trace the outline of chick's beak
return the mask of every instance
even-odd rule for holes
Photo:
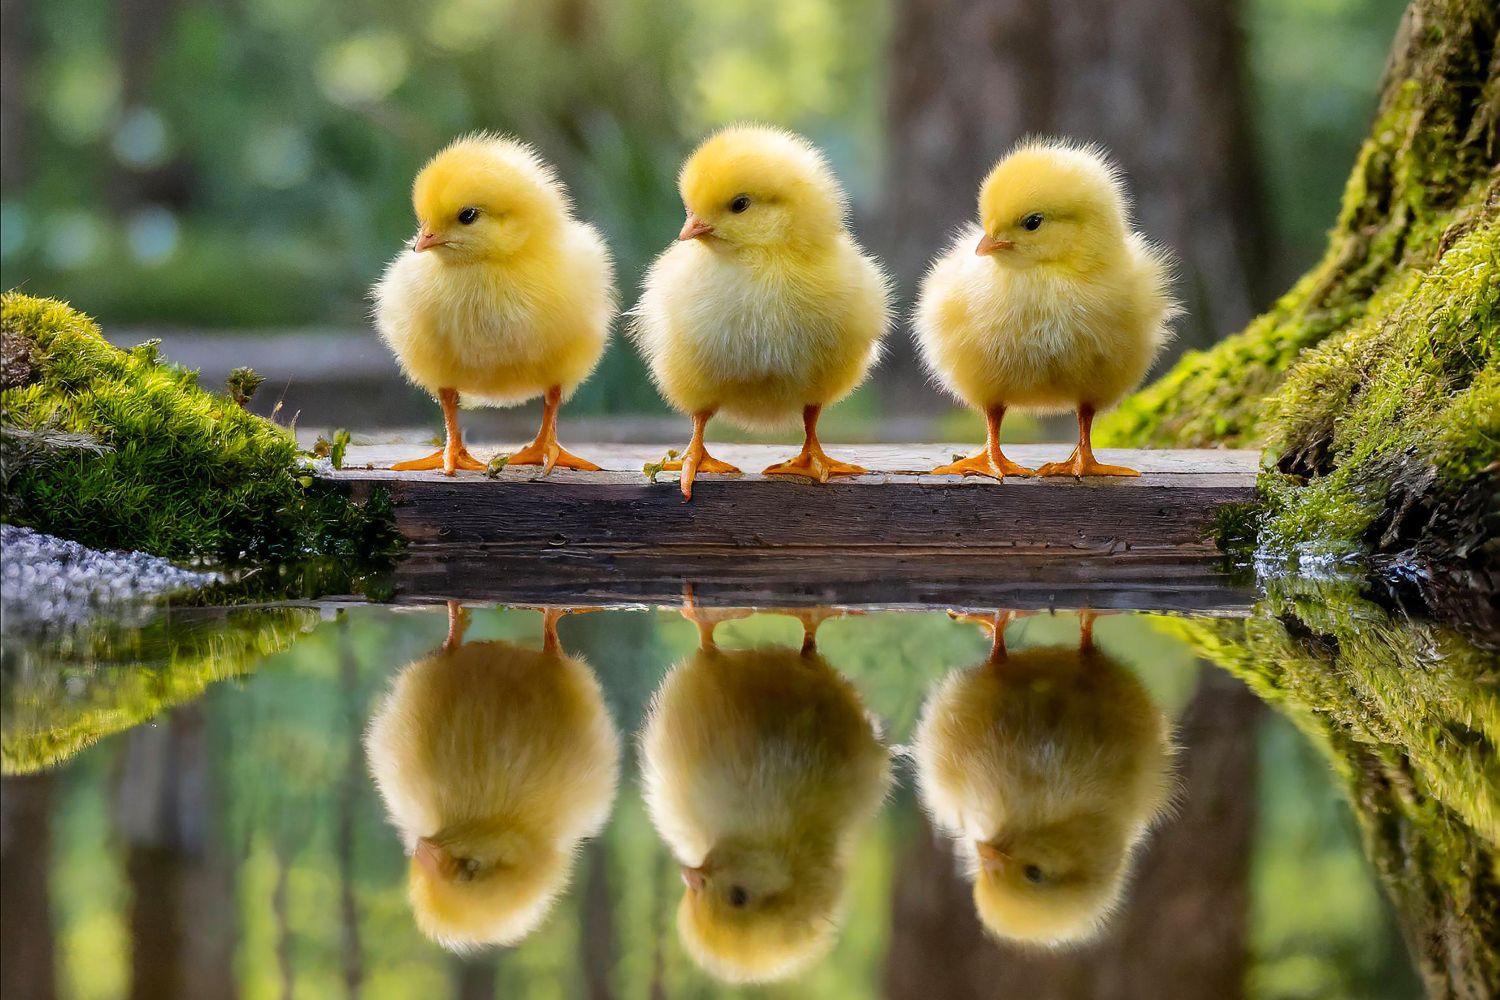
[[[689,214],[677,238],[682,241],[704,237],[713,233],[714,227],[708,224],[693,214]]]
[[[990,843],[981,841],[976,846],[981,866],[987,871],[997,871],[1004,867],[1008,857],[1001,849]]]
[[[427,872],[430,877],[440,878],[445,876],[445,869],[449,867],[448,855],[443,849],[427,838],[423,837],[418,840],[414,851],[413,858]]]
[[[984,256],[1000,250],[1008,250],[1014,248],[1014,241],[994,239],[986,233],[982,235],[980,240],[975,248],[975,255]]]
[[[706,884],[706,874],[703,868],[684,865],[680,869],[684,884],[693,892],[701,892]]]
[[[421,252],[445,244],[446,240],[436,233],[423,227],[413,247],[415,252]]]

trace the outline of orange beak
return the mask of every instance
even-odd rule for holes
[[[413,247],[414,252],[421,252],[437,246],[445,245],[447,241],[435,233],[424,228],[420,233]]]
[[[983,234],[974,251],[976,255],[983,256],[1002,250],[1009,250],[1014,248],[1013,241],[993,239],[987,234]]]
[[[433,842],[425,837],[419,839],[416,845],[413,858],[432,878],[441,878],[446,877],[446,870],[449,866],[447,853]]]
[[[706,884],[706,873],[703,868],[684,865],[680,869],[684,884],[693,892],[701,892]]]
[[[981,865],[986,871],[995,871],[1000,870],[1008,859],[1008,855],[992,844],[982,841],[977,844],[977,851]]]
[[[700,238],[712,234],[714,230],[712,226],[703,221],[693,214],[689,214],[677,238],[680,241]]]

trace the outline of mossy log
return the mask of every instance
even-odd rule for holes
[[[1269,464],[1261,485],[1269,502],[1260,542],[1272,550],[1342,555],[1357,551],[1376,555],[1379,565],[1442,590],[1444,586],[1491,594],[1500,583],[1500,311],[1500,55],[1495,46],[1500,9],[1492,0],[1413,0],[1396,39],[1375,122],[1355,165],[1324,258],[1265,314],[1208,352],[1193,352],[1101,424],[1100,440],[1119,445],[1191,446],[1264,444]]]
[[[1500,685],[1494,653],[1477,646],[1449,627],[1397,618],[1361,596],[1359,584],[1273,580],[1253,616],[1245,620],[1162,619],[1163,627],[1183,636],[1205,657],[1242,679],[1265,700],[1281,709],[1320,746],[1342,779],[1363,832],[1366,849],[1389,892],[1430,997],[1481,1000],[1500,995]]]

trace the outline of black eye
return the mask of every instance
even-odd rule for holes
[[[751,203],[750,197],[744,193],[735,197],[731,202],[729,207],[732,212],[737,214],[742,213],[747,210]]]
[[[466,207],[459,212],[457,216],[458,221],[464,225],[470,225],[477,219],[480,213],[478,208],[472,207]]]
[[[1042,882],[1044,878],[1044,874],[1040,867],[1036,865],[1027,865],[1023,870],[1023,874],[1027,881],[1033,884],[1038,884]]]
[[[467,882],[473,879],[479,870],[480,864],[476,859],[470,858],[460,859],[457,875],[458,880]]]
[[[732,886],[729,891],[728,900],[731,905],[736,908],[741,908],[746,905],[749,899],[749,894],[742,886]]]
[[[1034,231],[1038,229],[1043,222],[1043,215],[1039,213],[1032,213],[1022,218],[1021,223],[1022,227],[1028,231]]]

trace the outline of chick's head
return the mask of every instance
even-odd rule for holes
[[[409,895],[419,926],[429,938],[450,949],[460,951],[483,945],[509,945],[519,942],[539,925],[567,880],[569,856],[550,843],[500,822],[470,823],[418,841],[410,864]]]
[[[1119,900],[1126,879],[1129,833],[1115,819],[1093,813],[1077,816],[1033,830],[1002,833],[991,840],[977,844],[977,870],[973,894],[980,918],[991,933],[1003,938],[1053,946],[1086,939],[1098,931]]]
[[[1073,145],[1055,140],[1028,141],[1002,159],[983,181],[979,195],[979,218],[983,233],[975,252],[1010,267],[1025,267],[1041,264],[1063,265],[1082,272],[1120,252],[1125,247],[1127,204],[1119,171],[1098,147]]]
[[[783,130],[757,126],[738,126],[722,130],[705,141],[684,164],[679,177],[679,189],[688,217],[679,239],[704,239],[732,247],[772,249],[817,244],[841,233],[846,206],[845,194],[820,152],[801,136]]]
[[[811,857],[799,858],[774,849],[720,845],[696,868],[684,867],[683,874],[687,887],[677,913],[680,937],[700,966],[721,980],[736,983],[775,981],[789,977],[827,953],[836,939],[843,876],[835,862]]]
[[[417,176],[413,186],[413,206],[421,227],[414,250],[435,252],[448,261],[494,261],[510,257],[559,234],[571,212],[561,182],[530,146],[510,138],[478,134],[459,138],[434,156]]]

